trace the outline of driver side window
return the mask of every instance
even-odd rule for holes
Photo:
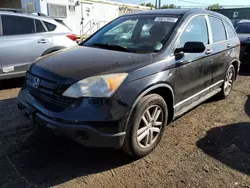
[[[177,48],[183,48],[186,42],[203,42],[205,46],[206,45],[209,43],[208,30],[206,21],[204,16],[197,16],[193,18],[188,24],[181,35]]]

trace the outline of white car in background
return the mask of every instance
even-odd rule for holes
[[[77,45],[76,41],[77,37],[62,21],[48,17],[48,16],[38,13],[32,13],[24,10],[14,9],[0,9],[0,76],[0,80],[5,79],[24,76],[27,69],[29,65],[39,57],[43,56],[61,49]]]

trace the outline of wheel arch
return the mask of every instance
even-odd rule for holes
[[[239,71],[240,65],[240,61],[236,59],[235,59],[231,61],[230,65],[233,65],[235,69],[235,74],[236,72],[235,77],[235,81],[236,79]]]
[[[41,56],[43,56],[55,51],[61,50],[62,49],[66,47],[63,46],[55,46],[57,47],[52,47],[46,50]]]
[[[149,94],[156,93],[154,94],[159,94],[164,99],[168,106],[168,112],[169,110],[168,119],[168,125],[173,120],[174,116],[174,107],[173,109],[174,103],[174,93],[172,88],[170,85],[162,83],[159,84],[155,85],[154,85],[141,92],[142,93],[138,96],[133,104],[128,116],[127,117],[125,127],[125,131],[126,131],[129,121],[130,118],[132,113],[133,112],[135,107],[140,99],[145,96]]]

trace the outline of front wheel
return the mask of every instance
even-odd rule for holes
[[[232,65],[231,64],[229,68],[228,68],[224,82],[222,86],[222,89],[220,93],[221,98],[223,99],[227,98],[230,94],[232,90],[233,84],[235,80],[235,76],[236,72],[234,66]]]
[[[154,94],[150,94],[140,99],[133,112],[130,119],[127,131],[127,135],[124,143],[123,150],[127,153],[135,157],[139,158],[145,156],[154,150],[160,141],[164,132],[164,129],[166,125],[168,113],[167,106],[164,99],[160,95]]]

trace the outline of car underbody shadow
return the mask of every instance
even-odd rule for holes
[[[134,160],[119,150],[95,148],[87,148],[63,136],[54,134],[48,131],[36,131],[30,124],[4,134],[3,139],[4,151],[8,158],[22,176],[23,176],[30,182],[35,185],[41,186],[54,186],[71,180],[75,178],[105,171],[108,171],[129,163]],[[4,165],[0,161],[0,169],[3,169]],[[1,186],[1,181],[5,181],[0,179],[0,188]]]
[[[250,122],[242,122],[213,128],[208,131],[207,132],[205,137],[200,139],[197,143],[197,146],[204,152],[210,156],[232,168],[248,175],[250,175],[250,135],[249,137],[250,131]],[[245,104],[245,112],[250,118],[250,96],[248,96],[248,99]]]
[[[16,78],[4,80],[0,80],[0,90],[7,89],[22,87],[22,86],[24,82],[24,77],[19,77],[21,78]]]
[[[218,127],[209,130],[204,138],[200,139],[197,143],[197,146],[204,152],[210,156],[227,165],[230,167],[248,175],[250,175],[250,136],[249,138],[250,130],[250,122],[245,122],[243,123],[239,123]]]
[[[239,75],[246,76],[250,76],[250,63],[248,62],[244,63],[242,63],[240,68]]]

